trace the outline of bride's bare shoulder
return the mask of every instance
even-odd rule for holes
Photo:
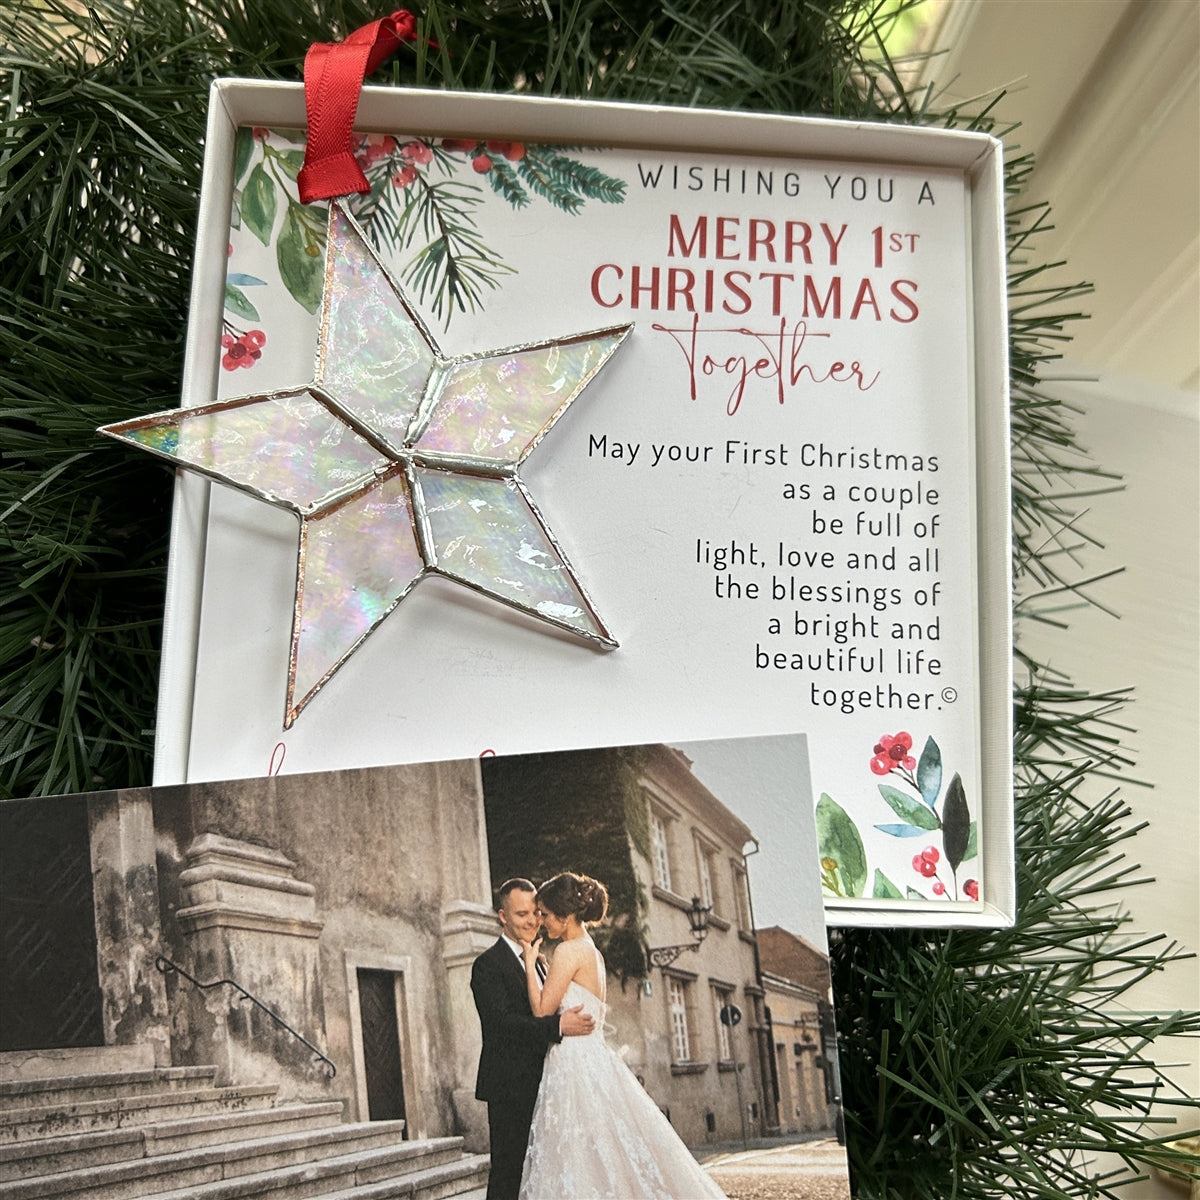
[[[574,971],[587,971],[595,964],[602,974],[604,970],[604,959],[589,938],[580,938],[561,942],[554,952],[556,958],[562,955],[562,961]]]
[[[576,959],[583,960],[588,959],[595,950],[588,939],[578,938],[571,940],[565,940],[560,943],[555,951],[556,954],[565,954],[571,961]]]

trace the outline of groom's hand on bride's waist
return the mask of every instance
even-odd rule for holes
[[[559,1030],[561,1037],[587,1035],[593,1032],[595,1025],[594,1018],[582,1011],[582,1004],[571,1008],[563,1010],[560,1015]]]

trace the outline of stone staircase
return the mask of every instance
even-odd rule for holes
[[[447,1197],[483,1200],[488,1157],[464,1154],[460,1137],[404,1142],[400,1120],[344,1124],[342,1102],[276,1102],[275,1087],[216,1087],[214,1068],[154,1068],[137,1049],[106,1048],[78,1053],[41,1051],[24,1063],[18,1053],[0,1055],[0,1200],[136,1200],[244,1200],[248,1198],[339,1200],[440,1200]]]

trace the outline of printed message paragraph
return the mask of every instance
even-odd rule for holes
[[[685,550],[692,578],[712,604],[745,608],[747,638],[742,659],[749,674],[804,676],[804,693],[813,706],[851,714],[859,711],[932,712],[956,701],[959,692],[953,681],[970,676],[966,664],[949,663],[944,645],[962,606],[947,594],[943,571],[944,514],[956,506],[943,495],[937,458],[870,447],[833,450],[820,443],[753,445],[737,438],[714,444],[641,443],[592,434],[588,454],[643,470],[663,470],[678,462],[706,468],[749,467],[769,470],[781,520],[764,521],[772,530],[789,529],[785,536],[753,530],[722,539],[696,533]]]

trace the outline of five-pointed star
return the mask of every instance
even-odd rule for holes
[[[287,729],[317,691],[424,576],[435,572],[599,644],[616,646],[519,477],[518,469],[558,418],[626,338],[633,326],[626,325],[475,355],[445,356],[349,215],[335,202],[330,207],[325,277],[314,379],[302,388],[241,397],[105,426],[103,432],[295,512],[300,519],[297,583],[284,721]]]

